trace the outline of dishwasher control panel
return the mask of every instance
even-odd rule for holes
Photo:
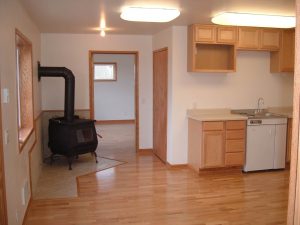
[[[250,125],[261,125],[262,124],[262,120],[260,119],[252,119],[249,121]]]

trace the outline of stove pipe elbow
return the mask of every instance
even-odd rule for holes
[[[72,122],[74,118],[74,106],[75,86],[75,79],[74,75],[71,70],[65,67],[41,67],[39,62],[38,64],[38,76],[39,80],[43,77],[63,77],[65,80],[65,89],[64,110],[64,119],[69,122]]]

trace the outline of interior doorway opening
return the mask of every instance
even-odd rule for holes
[[[134,124],[135,140],[135,150],[139,150],[139,115],[138,92],[138,52],[134,51],[97,51],[91,50],[89,53],[89,62],[90,102],[90,118],[96,120],[98,124],[106,125],[109,124]]]

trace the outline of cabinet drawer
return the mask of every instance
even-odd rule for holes
[[[226,153],[225,156],[225,165],[228,166],[240,166],[244,165],[244,152],[241,152],[237,153]]]
[[[245,146],[245,140],[243,139],[239,140],[227,140],[226,143],[226,153],[229,152],[244,152]]]
[[[245,130],[227,130],[226,133],[226,138],[227,140],[234,139],[245,139]]]
[[[215,122],[203,122],[203,129],[204,131],[219,130],[223,130],[224,128],[224,123],[221,121],[217,121]]]
[[[229,130],[236,130],[245,129],[246,125],[246,121],[226,121],[226,129]]]

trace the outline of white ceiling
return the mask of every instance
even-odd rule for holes
[[[154,34],[167,27],[174,25],[188,25],[194,23],[211,24],[210,20],[212,16],[223,11],[240,12],[261,13],[279,15],[295,15],[295,0],[159,0],[74,0],[20,0],[38,26],[41,32],[46,33],[99,33],[95,28],[99,27],[101,16],[105,18],[107,27],[111,29],[107,34]],[[158,6],[167,7],[178,7],[181,11],[181,15],[173,21],[166,23],[147,23],[123,21],[120,17],[121,8],[127,6],[147,6],[154,7]]]

